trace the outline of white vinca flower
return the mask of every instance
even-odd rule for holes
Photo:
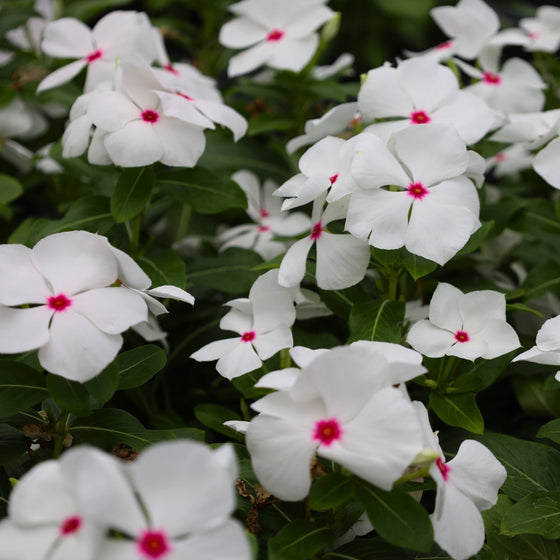
[[[145,13],[130,11],[113,11],[99,20],[93,29],[75,18],[63,18],[49,23],[44,29],[41,47],[44,53],[54,58],[79,58],[79,59],[56,70],[43,79],[37,88],[39,92],[59,86],[69,81],[87,67],[87,75],[84,89],[87,93],[104,81],[112,81],[116,68],[116,60],[142,61],[149,65],[157,56],[149,20]]]
[[[272,493],[284,500],[301,500],[308,494],[311,484],[310,466],[314,454],[337,462],[365,480],[388,491],[422,449],[420,428],[412,403],[403,392],[393,387],[395,380],[406,381],[422,374],[425,370],[416,359],[412,360],[406,351],[400,360],[397,349],[391,359],[370,347],[364,348],[358,347],[341,347],[302,357],[306,364],[293,382],[288,378],[283,381],[268,379],[272,384],[281,383],[287,388],[270,394],[251,405],[259,413],[247,426],[246,439],[254,470],[261,484]]]
[[[239,473],[233,446],[226,444],[214,450],[198,442],[183,440],[162,443],[149,447],[132,463],[121,463],[108,454],[91,453],[90,461],[81,463],[75,474],[78,500],[88,520],[120,533],[116,539],[109,531],[98,539],[99,554],[95,557],[107,560],[139,559],[146,560],[198,559],[251,560],[251,550],[244,530],[240,523],[231,517],[236,505],[235,481]]]
[[[228,74],[233,77],[250,72],[265,64],[272,68],[299,72],[311,59],[319,44],[318,28],[333,17],[334,12],[324,5],[327,0],[288,0],[280,2],[276,0],[244,0],[228,7],[237,17],[224,25],[220,31],[220,43],[228,48],[245,50],[231,58],[228,67]]]
[[[430,426],[427,410],[422,403],[415,401],[414,403],[422,428],[425,447],[435,450],[439,456],[429,469],[430,475],[436,483],[437,489],[434,513],[430,516],[433,525],[435,542],[450,555],[453,560],[466,560],[476,554],[483,546],[485,535],[483,519],[480,512],[489,509],[496,504],[499,489],[505,481],[507,474],[505,469],[488,448],[474,440],[466,440],[462,442],[454,458],[447,462],[436,437]]]
[[[276,183],[270,180],[266,180],[261,187],[258,177],[252,172],[245,170],[240,170],[232,175],[232,179],[240,186],[246,195],[248,203],[247,213],[254,223],[235,226],[223,232],[218,236],[218,240],[221,244],[220,250],[222,251],[230,247],[240,247],[253,250],[265,260],[269,260],[286,251],[288,243],[275,240],[277,236],[290,237],[300,234],[310,228],[310,218],[302,212],[290,213],[282,212],[282,201],[278,198],[271,195],[279,188]]]
[[[194,353],[190,357],[198,361],[218,360],[216,367],[219,374],[229,379],[237,377],[261,367],[262,361],[269,358],[282,349],[293,346],[293,338],[290,328],[295,320],[295,311],[291,290],[278,285],[278,270],[271,270],[258,278],[250,289],[249,297],[233,300],[225,304],[233,308],[221,319],[220,328],[238,333],[237,337],[211,342]]]
[[[311,249],[315,244],[316,250],[316,280],[319,287],[326,290],[344,289],[360,282],[365,276],[369,262],[370,254],[368,243],[347,234],[334,234],[327,230],[328,224],[336,220],[343,219],[346,214],[348,202],[347,198],[333,202],[323,209],[326,194],[315,200],[312,213],[312,227],[308,235],[297,241],[289,248],[280,265],[278,280],[281,285],[287,287],[295,287],[302,281],[305,275],[307,258]]]
[[[443,265],[461,249],[479,226],[479,201],[476,188],[466,175],[475,162],[483,159],[473,152],[468,152],[464,142],[450,125],[430,124],[409,127],[394,134],[387,146],[372,133],[370,141],[372,145],[365,157],[354,161],[353,176],[360,189],[351,194],[345,228],[359,239],[367,239],[372,246],[382,249],[397,249],[404,246],[408,251]]]
[[[466,294],[448,283],[439,283],[432,297],[429,309],[429,318],[414,324],[408,333],[407,342],[416,350],[429,357],[440,357],[448,355],[471,360],[481,357],[485,359],[492,359],[507,353],[521,346],[515,330],[506,322],[506,303],[504,294],[489,290],[475,291]]]
[[[536,337],[536,345],[515,357],[512,361],[527,361],[535,363],[556,366],[560,365],[560,315],[546,321],[538,331]],[[560,370],[555,377],[560,382]]]
[[[87,519],[76,495],[76,467],[85,460],[89,460],[95,454],[104,455],[100,451],[89,448],[76,448],[64,454],[59,461],[49,460],[36,465],[19,480],[10,496],[8,508],[8,518],[0,522],[0,538],[2,545],[2,558],[13,560],[62,560],[70,558],[80,558],[84,560],[93,560],[98,557],[99,545],[105,526],[96,524]]]
[[[519,23],[520,27],[527,32],[530,42],[526,47],[527,50],[534,51],[540,51],[552,53],[556,52],[560,46],[560,7],[551,5],[545,5],[537,7],[535,18],[522,18]]]
[[[392,133],[412,125],[432,123],[448,123],[454,126],[460,137],[468,144],[476,143],[493,127],[499,122],[499,115],[488,106],[486,102],[473,94],[459,89],[459,84],[455,75],[451,69],[425,57],[418,57],[400,62],[396,68],[386,65],[369,71],[360,89],[358,96],[358,108],[366,121],[400,117],[396,120],[372,124],[366,129],[387,141]]]

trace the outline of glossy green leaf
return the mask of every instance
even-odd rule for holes
[[[415,281],[436,270],[439,265],[432,261],[411,253],[410,253],[404,249],[402,251],[402,261],[405,267]]]
[[[0,426],[0,465],[4,465],[16,460],[26,453],[30,441],[23,435],[23,431],[7,424],[1,423]]]
[[[545,424],[539,429],[537,433],[537,437],[542,438],[546,438],[560,444],[560,419],[555,419]]]
[[[473,438],[486,445],[507,470],[508,476],[501,490],[514,500],[518,500],[532,493],[560,492],[560,451],[543,444],[527,441],[505,435],[492,433],[487,433],[481,436],[477,436]]]
[[[338,507],[354,497],[354,485],[351,478],[335,473],[329,473],[314,482],[309,495],[309,508],[315,510],[322,511]]]
[[[480,228],[473,233],[468,241],[465,245],[457,254],[462,255],[471,253],[477,249],[486,239],[494,226],[494,221],[483,222]]]
[[[482,415],[477,405],[475,395],[471,393],[455,395],[442,395],[432,392],[430,395],[430,404],[437,416],[447,424],[451,426],[461,427],[473,433],[482,434],[484,430],[484,423]]]
[[[419,551],[429,551],[433,543],[433,532],[432,525],[427,512],[418,502],[407,493],[397,490],[387,492],[363,482],[357,482],[356,487],[356,497],[363,505],[371,522],[381,537],[391,544]]]
[[[116,362],[111,362],[105,369],[96,376],[84,384],[85,387],[90,396],[99,404],[103,404],[110,400],[117,389],[119,381],[119,368]]]
[[[274,536],[268,541],[268,560],[309,560],[313,558],[334,540],[334,536],[326,527],[307,521],[299,520],[295,520],[288,523]]]
[[[353,342],[359,340],[380,341],[398,343],[402,342],[402,333],[401,328],[404,321],[405,304],[402,302],[384,300],[380,301],[359,302],[353,305],[350,315],[349,321],[350,337],[348,342]]]
[[[47,387],[50,395],[56,402],[61,409],[69,412],[78,416],[88,414],[91,409],[91,404],[90,395],[84,384],[64,378],[50,373],[47,377]]]
[[[217,175],[201,167],[190,169],[171,170],[164,173],[157,179],[157,185],[161,192],[183,203],[191,205],[195,211],[205,214],[213,214],[233,208],[247,208],[247,201],[244,193],[236,183],[230,179],[225,179],[222,175]]]
[[[547,390],[544,386],[544,381],[542,377],[516,376],[512,380],[516,396],[521,407],[527,415],[535,417],[543,417],[547,418],[560,416],[560,392]]]
[[[170,249],[154,249],[138,259],[138,263],[150,278],[152,281],[152,287],[164,285],[173,285],[184,289],[186,284],[186,269],[184,261],[179,256],[179,255]]]
[[[463,359],[456,373],[457,377],[452,384],[454,391],[458,393],[467,392],[478,392],[488,387],[494,383],[511,362],[517,351],[517,350],[491,360],[477,359],[474,363]]]
[[[194,409],[195,417],[205,426],[219,433],[223,434],[240,441],[244,441],[244,436],[232,428],[224,425],[224,422],[232,420],[242,420],[241,416],[237,413],[227,408],[220,405],[208,403],[197,405]]]
[[[9,417],[19,412],[36,404],[48,396],[46,385],[46,378],[44,374],[35,370],[28,366],[18,362],[6,361],[1,360],[0,363],[0,418]]]
[[[120,223],[131,219],[138,215],[146,206],[150,199],[155,182],[155,177],[153,167],[145,167],[125,169],[118,180],[111,198],[110,205],[111,212],[116,222]]]
[[[118,390],[138,387],[142,385],[165,367],[167,359],[166,353],[162,348],[152,344],[148,344],[120,354],[117,358],[118,367],[120,370],[120,375],[118,379]]]
[[[532,494],[523,498],[507,511],[501,523],[501,533],[505,535],[514,536],[520,534],[537,534],[549,539],[560,539],[560,492],[552,492],[545,494]]]

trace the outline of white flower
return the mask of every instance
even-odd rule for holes
[[[553,365],[560,366],[560,315],[546,321],[538,331],[536,337],[536,345],[530,349],[516,356],[512,361],[527,361],[540,364]],[[556,378],[560,381],[560,372],[556,372]]]
[[[373,124],[366,129],[386,140],[395,132],[409,126],[430,123],[447,123],[452,124],[466,144],[472,144],[481,139],[497,122],[498,116],[484,101],[471,93],[460,90],[457,79],[451,69],[423,56],[403,61],[395,69],[387,65],[369,71],[360,89],[358,96],[358,107],[365,120],[401,117],[402,119]]]
[[[436,451],[440,455],[430,467],[430,474],[437,486],[436,500],[434,513],[430,516],[433,524],[435,542],[449,554],[453,560],[466,560],[477,553],[484,544],[484,524],[480,512],[489,509],[496,504],[498,491],[505,481],[507,474],[505,469],[492,453],[482,444],[474,440],[466,440],[462,442],[454,458],[447,462],[435,436],[431,429],[426,408],[419,402],[414,402],[419,419],[423,428],[424,445]]]
[[[517,173],[522,170],[530,168],[534,160],[534,156],[528,149],[526,144],[522,143],[516,143],[500,151],[487,159],[487,171],[493,170],[495,177],[500,177]]]
[[[247,196],[248,206],[247,213],[255,223],[236,226],[221,233],[218,237],[218,241],[222,244],[219,250],[224,250],[230,247],[241,247],[253,250],[267,261],[287,250],[287,243],[275,240],[276,236],[289,237],[302,233],[310,227],[310,220],[308,216],[300,212],[291,214],[281,211],[282,201],[271,194],[277,190],[277,184],[270,180],[266,180],[261,187],[258,177],[250,171],[240,170],[232,175],[232,179],[237,182]]]
[[[77,557],[87,560],[97,558],[98,544],[102,534],[102,526],[91,523],[85,516],[76,495],[75,465],[95,454],[103,455],[100,451],[89,449],[77,448],[66,453],[59,461],[49,460],[34,466],[16,485],[10,497],[8,512],[9,518],[0,523],[0,537],[2,544],[2,557],[12,560],[41,560],[46,559],[61,560],[65,558]]]
[[[63,18],[50,23],[45,27],[41,49],[49,56],[59,58],[78,58],[80,59],[56,70],[43,79],[37,89],[37,93],[61,85],[75,77],[84,67],[88,68],[85,86],[85,92],[93,90],[96,86],[105,81],[112,81],[116,67],[115,59],[144,61],[149,64],[155,57],[155,48],[152,38],[151,25],[145,13],[129,11],[113,11],[99,20],[92,30],[75,18]]]
[[[409,127],[394,134],[388,148],[377,136],[371,135],[370,143],[378,145],[368,151],[368,156],[354,162],[353,177],[361,188],[350,196],[346,229],[360,239],[369,239],[369,244],[382,249],[397,249],[404,246],[409,252],[432,260],[442,265],[454,256],[466,244],[471,234],[481,225],[478,219],[479,201],[475,186],[465,175],[472,163],[464,143],[451,126],[430,123],[422,126]],[[393,185],[403,190],[386,190],[380,187]]]
[[[520,27],[526,31],[531,42],[526,46],[527,50],[534,51],[542,51],[551,53],[555,53],[558,49],[560,45],[560,8],[552,5],[544,5],[537,8],[535,18],[522,18],[519,23]]]
[[[370,254],[368,244],[361,240],[347,234],[336,234],[328,232],[326,228],[333,221],[344,218],[347,207],[347,199],[341,199],[329,205],[323,210],[325,194],[316,200],[313,206],[312,217],[312,227],[309,235],[297,241],[289,248],[280,265],[278,281],[282,286],[291,287],[297,286],[304,279],[308,254],[312,247],[316,245],[316,279],[318,287],[328,290],[343,289],[351,286],[361,281],[365,276],[369,262]]]
[[[396,367],[407,380],[426,371],[422,366],[412,364],[406,359],[401,362],[389,362],[382,354],[351,347],[340,347],[317,355],[305,366],[289,389],[268,395],[251,405],[260,414],[252,419],[247,430],[247,444],[255,472],[262,485],[283,500],[300,500],[306,496],[311,485],[310,464],[314,454],[337,462],[362,478],[386,490],[390,490],[394,481],[399,478],[422,447],[420,430],[412,404],[402,392],[392,387],[391,369]]]
[[[233,338],[211,342],[190,356],[197,361],[206,361],[217,360],[216,369],[223,376],[229,379],[240,376],[261,366],[263,360],[268,359],[281,349],[290,347],[294,344],[290,327],[295,320],[295,311],[291,291],[278,285],[278,270],[272,270],[259,277],[252,286],[248,299],[236,299],[227,303],[232,309],[221,319],[220,328],[237,332],[240,336]]]
[[[449,355],[471,360],[481,357],[485,359],[492,359],[507,353],[520,346],[518,337],[514,330],[506,321],[506,307],[505,296],[501,293],[489,290],[476,291],[465,294],[450,284],[439,283],[432,297],[429,310],[429,319],[414,324],[408,333],[407,342],[416,350],[429,357],[438,357]]]
[[[33,249],[17,244],[0,245],[0,353],[18,353],[39,348],[38,360],[46,370],[67,378],[83,382],[95,376],[114,359],[122,344],[122,332],[134,325],[147,319],[147,305],[139,294],[112,286],[118,275],[117,261],[106,238],[81,231],[52,234],[38,242]],[[16,307],[30,303],[28,308]]]
[[[533,168],[548,184],[557,189],[560,189],[560,167],[558,164],[560,153],[560,138],[557,137],[549,143],[547,146],[537,153],[533,161]]]
[[[75,474],[78,500],[87,518],[110,529],[118,531],[122,536],[114,539],[109,533],[99,538],[99,558],[106,560],[187,558],[237,560],[249,560],[251,556],[249,544],[241,524],[231,518],[236,502],[234,483],[238,472],[234,450],[228,443],[214,450],[198,442],[184,440],[162,443],[149,447],[133,463],[121,463],[108,454],[92,454],[89,462],[83,462]]]
[[[291,70],[295,72],[302,70],[312,57],[319,44],[319,37],[316,30],[333,16],[334,12],[324,5],[326,0],[287,0],[280,2],[276,0],[243,0],[229,8],[237,17],[224,25],[220,31],[220,44],[235,49],[248,49],[231,57],[228,67],[229,76],[236,76],[247,73],[265,64],[276,69]]]

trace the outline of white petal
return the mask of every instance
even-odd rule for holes
[[[175,93],[161,92],[156,92],[162,103],[163,111],[166,117],[172,117],[191,124],[204,128],[214,128],[214,124],[199,111],[196,104],[192,101],[183,97],[179,94]]]
[[[83,60],[77,60],[54,71],[44,78],[39,84],[35,93],[40,93],[49,89],[63,85],[79,74],[82,69],[87,65],[87,62]]]
[[[187,440],[161,443],[145,450],[131,466],[131,476],[145,506],[153,527],[162,527],[174,538],[188,533],[211,529],[222,524],[231,513],[235,506],[235,497],[231,479],[227,471],[215,457],[210,448],[200,443]]]
[[[109,155],[115,164],[122,167],[139,167],[149,165],[159,160],[163,157],[163,147],[160,138],[156,134],[152,124],[140,120],[130,122],[120,129],[115,132],[108,133],[105,139],[105,146]]]
[[[272,55],[267,63],[270,67],[278,69],[289,70],[296,72],[301,71],[311,59],[319,44],[319,38],[317,34],[299,39],[282,40],[271,45],[276,48],[271,49]]]
[[[112,165],[113,163],[105,147],[105,139],[108,133],[100,129],[95,129],[92,137],[87,156],[88,162],[95,165]]]
[[[323,289],[329,290],[344,289],[360,282],[364,278],[369,263],[370,255],[369,245],[365,242],[350,235],[342,234],[331,234],[323,231],[321,237],[317,241],[317,258],[316,277],[318,286]]]
[[[111,335],[104,333],[98,329],[89,321],[80,315],[73,312],[71,308],[53,315],[50,331],[50,340],[40,348],[38,355],[40,364],[48,371],[69,379],[84,382],[94,377],[104,369],[116,356],[122,344],[122,335]]]
[[[0,304],[9,306],[33,303],[45,303],[50,293],[43,277],[33,265],[31,257],[32,251],[23,245],[15,244],[1,244],[0,249]]]
[[[80,155],[86,151],[90,140],[92,125],[91,121],[87,115],[82,115],[69,123],[64,132],[62,139],[63,150],[62,155],[65,158],[79,157]]]
[[[555,351],[560,349],[560,315],[546,321],[539,330],[536,337],[536,343],[540,350],[545,351]]]
[[[245,18],[237,18],[226,23],[221,27],[219,37],[219,42],[226,47],[234,49],[240,49],[248,47],[266,39],[267,31],[264,27],[249,19]]]
[[[529,350],[518,355],[512,360],[513,362],[518,361],[528,361],[541,364],[552,365],[560,365],[560,351],[541,351],[536,345]]]
[[[161,143],[163,151],[160,161],[165,164],[171,166],[192,167],[196,164],[203,152],[205,147],[205,139],[204,134],[200,128],[173,118],[162,117],[154,127],[154,130]]]
[[[307,256],[314,242],[309,235],[293,244],[288,250],[280,265],[278,281],[281,286],[290,287],[298,285],[303,279],[305,272]]]
[[[41,47],[44,53],[52,57],[67,58],[71,58],[84,57],[96,50],[92,40],[90,28],[78,20],[73,18],[62,18],[48,24],[45,28]]]
[[[240,342],[240,337],[225,339],[211,342],[192,354],[190,357],[198,361],[210,361],[218,359],[234,350]]]
[[[247,120],[236,111],[224,104],[197,98],[194,103],[208,118],[217,123],[230,129],[233,134],[235,141],[245,135],[248,125]]]
[[[257,334],[256,338],[254,339],[253,344],[260,358],[266,360],[275,354],[280,350],[284,348],[289,348],[293,346],[293,338],[290,328],[286,326],[281,326],[271,331],[263,334]]]
[[[176,286],[168,285],[163,285],[153,289],[147,290],[147,293],[151,295],[156,297],[169,298],[181,301],[194,305],[194,297],[189,293]]]
[[[272,47],[270,42],[258,44],[232,57],[229,62],[228,67],[228,76],[233,77],[247,73],[259,67],[269,60],[272,55]]]
[[[263,415],[259,415],[251,421],[247,431],[246,440],[254,471],[262,485],[269,491],[281,499],[291,501],[302,500],[307,494],[311,484],[311,477],[310,472],[311,460],[316,448],[316,443],[312,440],[309,427],[296,425],[281,419]]]
[[[292,292],[278,283],[279,274],[278,270],[271,270],[260,276],[254,283],[250,290],[249,297],[252,304],[252,310],[254,318],[253,326],[259,332],[266,332],[279,326],[288,327],[292,325],[295,320],[296,312],[293,303]]]
[[[490,360],[507,353],[519,347],[520,343],[518,336],[512,326],[502,320],[488,319],[484,329],[477,334],[487,342],[487,351],[481,357]]]
[[[87,114],[92,123],[97,127],[109,132],[114,132],[120,129],[128,123],[132,121],[141,119],[142,110],[135,105],[130,99],[121,93],[114,91],[102,91],[93,94],[88,105]]]
[[[149,288],[151,284],[151,280],[150,279],[136,262],[128,255],[119,249],[112,246],[110,246],[111,250],[115,256],[118,263],[118,277],[120,281],[128,287],[140,290],[145,290]]]
[[[453,332],[455,332],[463,327],[462,317],[459,310],[461,302],[464,296],[462,291],[448,283],[440,282],[433,294],[429,309],[429,318],[432,323],[438,327]]]
[[[123,332],[133,325],[147,320],[147,306],[141,295],[129,289],[118,287],[110,287],[90,290],[74,297],[71,309],[85,317],[100,330],[109,334],[115,334]]]
[[[83,231],[70,231],[51,235],[39,241],[33,249],[33,263],[51,285],[53,290],[53,295],[57,295],[62,292],[69,296],[85,290],[111,285],[117,279],[117,263],[105,237]]]
[[[261,367],[262,362],[251,344],[238,339],[236,347],[230,352],[221,357],[216,364],[216,370],[223,376],[230,380]]]
[[[45,556],[52,546],[58,536],[58,529],[51,526],[26,528],[17,525],[8,519],[3,519],[0,523],[0,537],[2,544],[2,554],[6,560],[35,560],[45,558]],[[24,547],[21,543],[25,543]]]
[[[533,168],[545,181],[555,188],[560,189],[560,167],[557,165],[560,158],[560,138],[556,138],[536,155],[533,161]]]
[[[434,358],[446,355],[453,344],[455,343],[454,334],[446,330],[437,327],[427,320],[423,320],[413,325],[410,330],[407,337],[407,342],[416,350],[426,356]]]
[[[49,341],[49,324],[53,311],[45,305],[25,309],[11,308],[0,306],[0,352],[9,354],[29,351],[40,347]]]

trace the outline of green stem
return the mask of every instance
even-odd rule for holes
[[[399,278],[399,273],[394,273],[389,276],[388,299],[392,301],[396,301],[397,299],[398,282]]]
[[[452,374],[456,368],[458,364],[456,356],[449,356],[446,362],[444,370],[438,376],[438,385],[441,389],[445,387],[449,378]]]
[[[281,369],[283,369],[291,367],[291,359],[288,348],[287,348],[280,350],[280,355]]]
[[[394,485],[398,485],[424,477],[429,476],[430,465],[422,468],[414,472],[404,475],[395,481]]]

